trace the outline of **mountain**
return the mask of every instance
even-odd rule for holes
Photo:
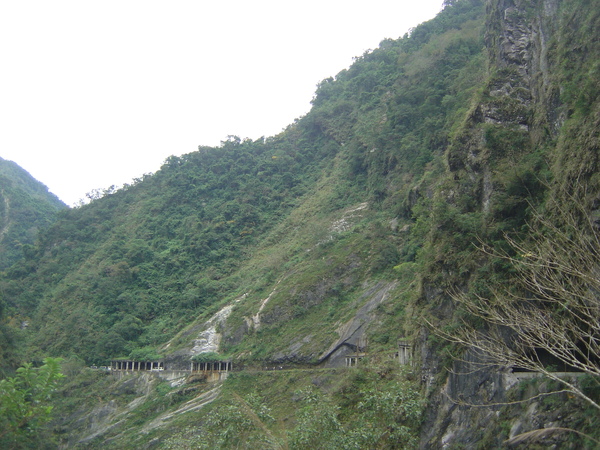
[[[528,281],[549,265],[532,258],[540,248],[576,249],[574,236],[582,236],[584,254],[592,248],[600,191],[598,181],[599,78],[598,1],[562,1],[460,0],[448,2],[437,17],[357,58],[351,67],[319,83],[309,113],[275,136],[254,141],[231,136],[218,147],[199,147],[197,152],[168,159],[160,170],[78,208],[65,210],[22,259],[5,271],[0,284],[7,307],[31,321],[18,335],[15,352],[26,361],[61,355],[66,379],[54,403],[57,418],[43,435],[46,442],[69,447],[157,448],[495,448],[518,434],[552,426],[563,432],[537,432],[542,445],[588,447],[598,436],[596,371],[562,391],[554,369],[538,379],[511,371],[522,368],[516,359],[485,358],[474,351],[476,339],[458,346],[461,329],[520,345],[519,336],[505,323],[499,329],[489,314],[512,298],[544,317],[567,318],[570,306],[550,298],[540,301]],[[223,364],[234,369],[224,381],[211,382],[206,372],[185,372],[195,364]],[[594,324],[577,316],[588,341],[564,332],[565,340],[594,353]],[[118,365],[154,362],[164,370],[103,371],[86,366],[105,366],[120,358]],[[582,282],[585,304],[596,302],[589,280]],[[562,270],[561,286],[577,284],[577,274]],[[523,349],[538,356],[539,344]]]
[[[47,187],[33,178],[29,173],[13,162],[0,158],[0,270],[4,270],[16,262],[23,259],[34,248],[39,234],[55,221],[60,211],[68,208],[57,197],[49,192]],[[11,315],[12,326],[8,326],[0,320],[0,374],[18,361],[11,350],[15,337],[11,328],[22,323],[16,310],[8,314],[4,294],[0,299],[0,318],[4,315]]]
[[[0,158],[0,189],[1,203],[0,218],[1,222],[0,239],[0,269],[6,268],[22,257],[22,246],[35,244],[40,229],[44,229],[54,221],[58,212],[66,208],[65,204],[54,195],[48,191],[48,188],[33,178],[29,173],[13,162]]]

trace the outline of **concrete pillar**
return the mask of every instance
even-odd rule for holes
[[[402,340],[398,342],[398,357],[400,365],[406,365],[410,364],[412,357],[412,348],[408,341]]]

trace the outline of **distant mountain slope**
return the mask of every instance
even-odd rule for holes
[[[0,158],[0,270],[6,268],[22,257],[22,246],[35,244],[39,230],[45,228],[55,220],[57,212],[66,208],[66,205],[53,194],[49,192],[47,187],[32,177],[29,173],[14,162]]]
[[[445,9],[437,19],[417,27],[409,38],[383,41],[381,47],[358,58],[352,67],[319,84],[311,112],[274,137],[254,141],[231,137],[218,148],[201,147],[197,152],[169,158],[158,172],[82,207],[69,210],[42,238],[33,258],[10,271],[4,287],[10,303],[32,317],[32,344],[52,354],[75,353],[89,362],[101,363],[144,347],[157,348],[191,324],[192,318],[213,312],[224,302],[251,290],[244,308],[250,309],[273,289],[272,282],[285,277],[279,292],[265,308],[262,330],[277,333],[286,318],[300,323],[308,319],[309,313],[327,307],[326,297],[339,298],[327,323],[297,357],[302,360],[314,360],[329,347],[333,323],[345,314],[345,299],[361,295],[356,288],[374,276],[394,277],[393,268],[398,263],[412,263],[424,236],[410,238],[406,231],[412,221],[412,209],[424,186],[435,181],[448,137],[468,107],[472,91],[483,77],[482,3],[474,0]],[[292,336],[278,335],[254,351],[263,358],[291,358],[287,351]],[[240,341],[232,336],[226,340],[230,350],[252,344],[255,334]],[[243,310],[234,312],[232,323],[241,322]],[[341,285],[332,280],[347,274]],[[289,301],[292,291],[301,298]],[[362,232],[351,233],[361,223]]]

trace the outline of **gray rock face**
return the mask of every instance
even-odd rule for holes
[[[490,54],[490,77],[486,92],[470,117],[470,125],[457,140],[457,145],[449,150],[448,157],[450,171],[464,171],[483,212],[487,211],[494,187],[490,181],[490,162],[493,153],[504,150],[488,145],[483,131],[484,127],[494,127],[522,134],[525,142],[536,144],[551,135],[556,135],[565,117],[558,95],[558,87],[553,83],[549,59],[549,43],[555,38],[559,0],[493,0],[488,3],[488,18],[486,39]],[[486,367],[474,371],[473,356],[466,354],[466,362],[456,361],[444,384],[433,375],[441,373],[441,360],[426,341],[428,333],[424,331],[416,344],[421,363],[423,382],[432,390],[421,441],[421,448],[497,448],[502,446],[502,439],[491,431],[500,428],[500,409],[507,400],[507,392],[510,386],[502,369]],[[521,411],[508,421],[512,436],[525,429],[530,430],[538,410],[534,407]],[[423,287],[424,301],[448,307],[449,300],[439,287],[427,282]],[[546,423],[554,423],[558,413],[545,418]],[[440,317],[449,317],[453,313],[446,311],[438,311]]]
[[[124,418],[144,402],[156,384],[158,379],[150,372],[140,372],[133,375],[120,378],[115,377],[111,394],[118,398],[124,397],[133,399],[128,403],[119,405],[114,399],[105,402],[101,402],[88,410],[81,410],[74,413],[75,421],[68,426],[72,429],[79,430],[79,435],[74,434],[71,436],[72,440],[68,445],[69,448],[81,445],[85,446],[94,440],[103,439],[105,435],[121,432],[124,424]],[[72,418],[65,418],[64,422],[70,422]]]
[[[393,283],[378,282],[366,290],[360,300],[365,301],[364,305],[360,308],[352,319],[338,328],[339,337],[319,358],[319,362],[324,363],[326,367],[339,367],[344,365],[346,356],[360,352],[360,341],[365,336],[365,332],[372,319],[372,311],[387,299],[388,294],[397,284]]]
[[[497,68],[499,73],[490,87],[490,96],[499,101],[481,105],[485,122],[506,125],[518,125],[527,130],[534,128],[548,130],[555,136],[565,119],[565,112],[560,107],[558,90],[551,81],[549,58],[549,42],[556,31],[557,24],[556,15],[560,0],[540,0],[532,2],[509,0],[498,0],[491,3],[487,37],[487,42],[492,63]]]

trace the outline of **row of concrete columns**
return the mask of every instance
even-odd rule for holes
[[[362,357],[363,356],[352,355],[350,356],[345,357],[345,366],[348,367],[353,367],[358,365],[358,363]]]
[[[158,361],[143,361],[121,360],[111,361],[111,370],[132,371],[149,371],[164,370],[164,362]]]
[[[212,362],[191,362],[191,371],[194,372],[202,371],[223,372],[228,372],[232,370],[232,361],[214,361]]]
[[[145,361],[119,360],[113,360],[109,369],[119,371],[150,371],[165,370],[164,362],[160,361]],[[222,372],[228,372],[232,370],[232,361],[214,361],[212,362],[192,362],[189,370],[193,372],[201,371]]]

